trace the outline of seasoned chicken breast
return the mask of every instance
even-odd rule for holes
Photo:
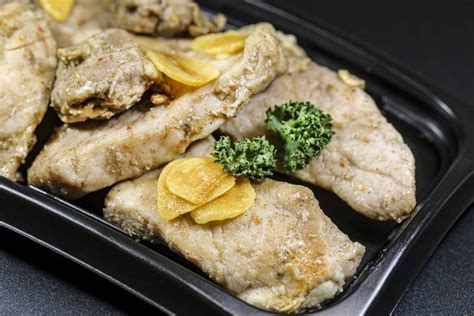
[[[51,19],[51,25],[54,36],[57,41],[59,47],[66,47],[78,44],[82,42],[91,36],[101,32],[106,29],[115,26],[112,17],[112,5],[114,0],[76,0],[75,4],[69,17],[65,22],[58,22]]]
[[[198,4],[193,1],[187,0],[116,0],[114,8],[114,19],[117,26],[135,33],[158,36],[172,36],[184,33],[194,36],[220,31],[226,23],[226,19],[223,15],[219,14],[211,21],[201,12]]]
[[[28,4],[32,2],[29,0],[0,0],[0,5],[2,5],[13,2],[24,4]]]
[[[109,29],[90,38],[78,45],[58,50],[59,64],[51,97],[51,104],[57,111],[62,121],[69,123],[84,121],[88,119],[108,119],[114,115],[123,111],[136,104],[158,76],[158,72],[151,62],[142,52],[134,41],[131,35],[121,29]]]
[[[114,187],[107,196],[104,214],[107,220],[121,227],[137,238],[153,241],[160,237],[164,239],[171,248],[199,267],[214,280],[245,301],[260,308],[282,312],[288,312],[319,305],[341,291],[346,280],[354,275],[364,253],[364,247],[356,242],[351,242],[347,235],[341,232],[321,210],[312,192],[304,187],[267,179],[255,185],[256,201],[246,213],[235,219],[198,225],[187,214],[171,221],[167,221],[160,217],[156,210],[157,180],[161,170],[156,170],[134,180],[122,182]],[[186,156],[204,156],[209,152],[211,138],[192,146]]]
[[[29,4],[9,3],[0,6],[0,144],[0,175],[12,179],[18,179],[17,170],[26,157],[29,151],[35,142],[35,129],[42,119],[47,108],[51,86],[54,78],[54,72],[56,65],[56,46],[46,19],[41,11]]]
[[[49,22],[52,33],[57,43],[58,47],[66,47],[80,43],[103,30],[114,26],[112,15],[112,7],[114,0],[76,0],[70,15],[66,21],[60,22],[56,21],[45,14]],[[43,8],[38,0],[0,0],[0,4],[12,2],[30,3],[41,9]]]
[[[238,139],[260,135],[267,133],[265,125],[266,111],[274,106],[293,100],[309,101],[323,111],[332,115],[335,134],[328,146],[303,169],[294,176],[332,191],[349,204],[352,208],[368,217],[380,220],[393,220],[400,221],[408,216],[416,204],[415,191],[415,165],[413,155],[401,136],[380,112],[371,97],[361,89],[347,84],[334,72],[313,62],[306,71],[282,76],[275,80],[267,90],[252,98],[250,102],[237,116],[222,127],[221,131]]]
[[[189,145],[196,140],[207,137],[235,113],[238,108],[247,103],[250,97],[266,88],[277,75],[286,72],[287,62],[280,43],[272,26],[268,24],[259,24],[246,40],[244,52],[221,64],[222,73],[214,82],[187,93],[174,100],[167,106],[150,107],[146,105],[135,107],[117,117],[105,122],[66,126],[59,129],[35,160],[28,173],[29,184],[46,189],[66,198],[78,198],[88,193],[111,185],[119,181],[141,175],[182,154]]]

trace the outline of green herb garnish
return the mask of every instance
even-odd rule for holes
[[[309,102],[304,102],[290,101],[290,102],[277,106],[272,110],[267,111],[266,125],[268,129],[275,132],[282,140],[285,153],[284,158],[285,168],[291,172],[295,172],[301,169],[327,145],[331,139],[334,132],[332,131],[331,116],[325,114]]]
[[[214,142],[214,149],[212,156],[216,158],[215,161],[223,165],[225,172],[235,174],[233,175],[257,180],[261,180],[273,174],[272,171],[276,164],[276,150],[264,136],[251,139],[246,139],[234,142],[233,147],[229,137],[225,136]]]

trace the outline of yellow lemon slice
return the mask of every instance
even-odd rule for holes
[[[175,53],[173,54],[157,51],[147,50],[146,53],[147,57],[151,60],[157,69],[165,74],[172,79],[189,86],[197,87],[202,86],[215,79],[219,76],[220,73],[218,69],[212,65],[199,59]]]
[[[234,218],[246,212],[251,207],[255,200],[256,194],[255,190],[248,180],[243,180],[237,182],[234,187],[219,197],[204,205],[192,211],[191,216],[197,224],[204,224],[209,222]]]
[[[194,39],[191,46],[193,50],[203,53],[219,56],[225,56],[234,54],[238,53],[244,49],[245,43],[245,36],[238,32],[234,31],[229,31],[222,33],[217,33],[200,36]]]
[[[71,12],[75,2],[75,0],[40,0],[39,2],[44,10],[50,17],[56,21],[61,22],[67,20]]]

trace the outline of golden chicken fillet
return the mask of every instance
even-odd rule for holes
[[[226,19],[223,15],[219,14],[211,21],[200,9],[196,2],[188,0],[115,0],[114,5],[113,14],[115,23],[119,27],[135,33],[152,35],[157,36],[170,36],[181,35],[184,33],[194,36],[220,31],[226,23]]]
[[[231,220],[211,222],[203,225],[196,224],[189,215],[184,215],[168,222],[158,214],[156,208],[156,186],[161,170],[156,170],[134,180],[126,181],[115,186],[106,197],[104,213],[106,219],[124,229],[137,238],[153,241],[161,238],[165,240],[171,248],[199,267],[211,278],[247,303],[269,310],[281,312],[291,312],[310,307],[316,307],[341,291],[347,279],[354,275],[365,250],[361,244],[352,241],[334,225],[331,221],[321,210],[311,190],[305,187],[267,179],[254,185],[256,192],[256,200],[249,210],[241,216]],[[192,145],[186,156],[202,156],[209,154],[212,137]]]
[[[208,136],[217,129],[239,109],[247,103],[252,96],[266,88],[274,78],[287,70],[288,64],[283,48],[273,27],[268,24],[259,24],[246,38],[243,52],[219,63],[220,76],[209,84],[193,89],[171,101],[168,105],[152,107],[145,103],[107,121],[99,123],[94,122],[60,127],[37,157],[28,172],[28,180],[30,184],[50,191],[60,196],[68,198],[78,198],[90,192],[99,190],[122,180],[139,176],[182,154],[191,143]]]
[[[0,160],[0,175],[12,179],[20,179],[17,171],[35,142],[35,129],[41,121],[47,109],[56,66],[56,45],[46,19],[42,12],[31,5],[18,3],[0,4]]]
[[[277,105],[285,103],[290,100],[309,101],[324,112],[332,115],[334,135],[328,145],[304,168],[294,174],[297,178],[332,191],[349,204],[352,208],[368,217],[380,220],[392,220],[401,221],[411,213],[416,203],[415,190],[415,160],[410,148],[405,144],[401,135],[384,117],[373,100],[360,86],[364,82],[343,71],[336,73],[312,62],[306,70],[284,75],[278,78],[264,91],[253,97],[248,105],[234,118],[221,127],[221,131],[237,139],[252,137],[269,133],[265,125],[266,111]]]
[[[108,28],[113,27],[114,23],[112,17],[112,6],[115,0],[22,0],[0,0],[0,4],[12,2],[20,2],[26,4],[31,4],[44,12],[58,47],[62,48],[81,43],[89,37],[98,33]],[[58,13],[65,14],[59,19]]]
[[[125,31],[118,29],[109,29],[87,39],[83,43],[58,50],[58,65],[55,82],[51,94],[51,105],[57,112],[62,121],[66,123],[81,122],[90,119],[107,119],[131,107],[140,101],[143,95],[153,83],[158,74],[151,61],[147,59],[131,35]]]

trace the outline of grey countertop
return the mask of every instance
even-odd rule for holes
[[[392,56],[399,62],[406,65],[433,84],[454,95],[474,107],[474,2],[469,0],[437,1],[378,1],[374,0],[352,1],[343,0],[321,1],[298,0],[288,1],[270,1],[307,19],[325,23]],[[129,294],[81,267],[38,245],[4,229],[0,229],[0,314],[157,314],[154,310]],[[449,315],[474,313],[474,207],[471,207],[452,229],[402,298],[394,312],[398,315],[411,315],[436,314]]]

